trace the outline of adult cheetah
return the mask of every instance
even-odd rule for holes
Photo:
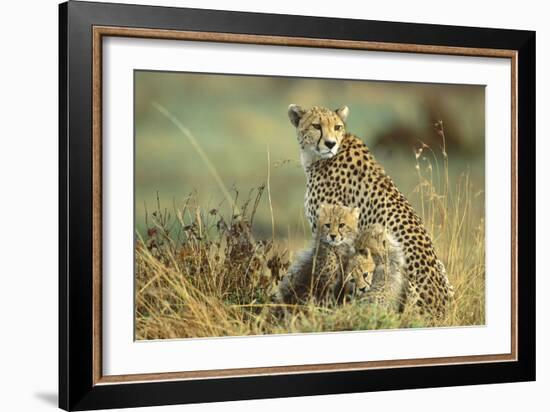
[[[446,306],[452,295],[452,289],[442,264],[437,257],[431,240],[421,220],[407,200],[361,140],[345,130],[345,122],[350,110],[345,106],[335,111],[315,106],[308,110],[293,104],[288,107],[288,114],[292,124],[296,129],[301,152],[301,160],[305,171],[307,183],[305,199],[305,207],[306,215],[314,233],[317,229],[316,224],[320,205],[324,203],[339,204],[360,209],[359,229],[364,230],[369,226],[377,223],[386,228],[390,237],[402,247],[405,258],[404,270],[411,290],[407,297],[407,303],[418,306],[421,312],[427,312],[437,316],[443,314]]]

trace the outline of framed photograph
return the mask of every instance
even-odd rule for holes
[[[78,410],[524,381],[535,380],[535,169],[535,32],[524,31],[82,2],[60,4],[60,151],[59,400],[61,409]]]

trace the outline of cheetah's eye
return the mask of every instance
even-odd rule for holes
[[[326,223],[324,226],[327,228],[330,228],[330,223]]]
[[[312,124],[312,127],[318,130],[321,130],[321,125],[319,124]]]
[[[340,229],[344,227],[346,225],[344,223],[340,223],[339,226]]]
[[[338,131],[342,129],[342,125],[335,125],[334,128],[335,131]]]

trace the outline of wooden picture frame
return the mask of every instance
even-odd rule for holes
[[[524,381],[535,380],[535,185],[535,32],[523,31],[279,15],[82,2],[60,4],[59,47],[60,126],[59,161],[60,178],[59,317],[59,406],[67,410],[77,410],[280,397]],[[102,174],[102,41],[106,36],[325,48],[491,57],[511,59],[512,89],[510,119],[512,147],[511,170],[512,192],[511,297],[511,352],[507,354],[268,367],[107,376],[102,374],[102,202],[102,182],[110,177]]]

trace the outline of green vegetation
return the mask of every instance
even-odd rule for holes
[[[305,107],[316,105],[331,107],[350,106],[347,129],[363,138],[403,193],[413,200],[417,177],[414,171],[415,159],[413,150],[421,146],[421,140],[433,148],[441,163],[441,140],[434,130],[433,123],[443,119],[447,136],[447,150],[451,155],[449,165],[449,180],[454,183],[466,169],[478,190],[484,190],[484,88],[479,86],[430,85],[426,84],[305,79],[270,77],[211,75],[137,71],[136,75],[135,124],[135,228],[143,235],[146,231],[144,216],[146,207],[153,208],[157,191],[167,203],[181,205],[190,193],[194,191],[204,209],[220,207],[224,214],[231,214],[231,206],[226,200],[218,184],[195,149],[181,132],[152,104],[157,101],[190,130],[222,178],[225,187],[245,193],[267,182],[269,149],[271,197],[276,238],[290,239],[294,249],[302,247],[309,241],[309,229],[304,221],[303,207],[305,176],[299,161],[299,151],[294,129],[286,116],[289,103],[297,103]],[[259,203],[253,231],[259,237],[271,236],[272,232],[269,198],[265,195]],[[417,160],[424,166],[431,157],[429,152]]]

